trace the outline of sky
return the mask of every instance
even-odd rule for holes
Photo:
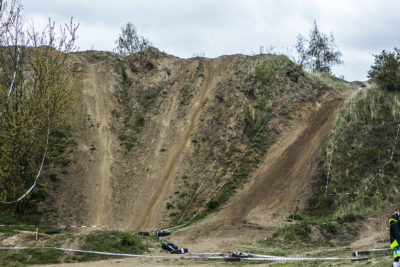
[[[223,55],[236,54],[252,55],[260,53],[260,47],[264,47],[264,52],[284,53],[291,58],[296,56],[295,44],[298,33],[307,37],[315,19],[321,32],[328,35],[333,34],[338,50],[342,52],[344,64],[333,68],[333,73],[349,81],[360,80],[367,80],[367,73],[374,61],[374,56],[384,50],[391,50],[395,47],[400,47],[400,0],[394,0],[231,0],[95,0],[21,0],[24,8],[23,13],[28,21],[33,21],[37,28],[44,27],[49,17],[62,25],[72,17],[79,24],[77,45],[81,51],[93,49],[112,52],[122,28],[128,21],[135,25],[139,34],[147,39],[161,51],[183,58],[201,55],[212,58]]]

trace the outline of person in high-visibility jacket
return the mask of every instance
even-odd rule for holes
[[[393,267],[400,267],[400,261],[399,263],[400,257],[400,211],[395,211],[392,215],[389,220],[390,228],[390,246],[394,251],[394,256]]]

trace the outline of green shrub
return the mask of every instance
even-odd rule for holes
[[[143,115],[139,113],[139,114],[136,115],[135,120],[135,124],[136,128],[142,128],[144,125],[145,121]]]
[[[391,91],[398,91],[400,88],[400,51],[398,48],[394,48],[394,52],[386,52],[384,49],[379,55],[375,55],[375,59],[374,63],[371,67],[370,71],[368,73],[368,77],[377,83],[377,85],[384,89]]]
[[[120,117],[120,113],[116,110],[114,108],[111,112],[112,116],[118,118]]]
[[[81,248],[82,250],[103,251],[121,253],[138,254],[142,254],[146,251],[146,247],[138,237],[130,234],[118,231],[102,231],[94,231],[86,236],[84,243]],[[108,258],[108,256],[92,254],[81,255],[81,260],[92,260],[99,259]]]
[[[358,218],[356,217],[361,218],[360,216],[357,216],[353,213],[348,213],[350,214],[347,214],[341,217],[337,217],[339,218],[337,219],[339,223],[343,224],[344,223],[351,223],[356,221],[357,219]]]
[[[301,221],[304,219],[304,216],[301,214],[297,212],[293,212],[289,214],[288,219],[294,220]]]
[[[280,72],[286,72],[292,68],[296,68],[297,65],[288,59],[287,56],[281,55],[274,55],[257,65],[255,69],[255,74],[257,81],[264,85],[270,85],[275,82],[278,78]]]
[[[332,234],[336,234],[338,232],[338,228],[339,228],[336,224],[330,221],[320,224],[321,228],[325,233]]]
[[[124,133],[122,133],[119,135],[119,139],[122,141],[125,141],[128,137],[128,135]]]
[[[57,175],[53,173],[48,175],[50,176],[49,177],[50,181],[54,182],[57,181]]]
[[[208,209],[211,210],[215,210],[219,205],[218,201],[216,200],[211,200],[208,204]]]

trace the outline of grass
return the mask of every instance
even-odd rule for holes
[[[147,249],[140,238],[131,234],[126,233],[118,231],[103,231],[95,231],[87,235],[84,240],[84,244],[80,248],[84,250],[99,251],[133,254],[143,254]],[[75,260],[80,261],[97,260],[101,259],[110,258],[110,256],[91,254],[82,253],[82,254],[75,255]]]
[[[288,218],[288,225],[279,228],[265,244],[268,248],[275,247],[282,250],[294,249],[298,251],[307,248],[344,246],[357,235],[360,222],[363,218],[383,207],[390,205],[399,201],[400,183],[397,178],[400,168],[398,146],[394,151],[394,159],[390,159],[397,133],[400,116],[400,97],[398,93],[383,91],[375,88],[359,93],[353,101],[348,103],[339,116],[327,141],[320,159],[318,173],[313,190],[314,194],[310,200],[308,208],[301,213],[292,213]],[[355,265],[387,266],[392,260],[390,251],[370,254],[370,260]],[[329,167],[331,178],[329,182],[327,196],[325,193],[326,179]],[[357,195],[328,195],[332,193],[341,193],[343,192],[361,192]],[[375,174],[385,163],[386,167],[380,175]],[[293,266],[302,266],[302,263],[293,263]],[[321,262],[321,266],[330,266],[325,262]]]
[[[400,170],[400,162],[397,157],[399,144],[394,152],[394,159],[390,160],[391,154],[395,143],[400,115],[400,94],[374,89],[370,89],[359,94],[353,102],[348,104],[338,118],[325,146],[320,161],[318,173],[314,187],[314,195],[310,200],[309,210],[315,214],[331,213],[344,214],[351,212],[363,215],[381,207],[399,200],[400,182],[396,177]],[[343,192],[361,192],[357,195],[338,195],[334,197],[329,195]],[[326,177],[330,166],[330,176],[327,194],[325,196]],[[382,173],[377,172],[385,165]],[[350,115],[350,108],[353,113]]]
[[[347,90],[351,89],[351,85],[347,82],[342,79],[334,77],[334,76],[324,73],[320,75],[316,75],[308,73],[305,73],[306,76],[316,84],[321,87],[327,87],[334,88],[341,91]]]
[[[25,236],[19,237],[24,246],[33,247],[56,247],[77,248],[84,250],[136,254],[142,254],[147,251],[148,245],[145,245],[144,242],[151,244],[157,242],[151,237],[143,237],[117,231],[93,231],[84,233],[77,231],[62,231],[60,234],[48,236],[40,236],[39,241],[35,241],[35,236]],[[115,258],[115,256],[108,256],[95,254],[66,252],[54,249],[26,249],[28,250],[10,251],[4,250],[0,251],[0,266],[20,266],[26,264],[44,264],[70,262],[83,262],[91,260],[97,260],[111,258]],[[9,238],[16,234],[15,230],[35,231],[36,227],[32,226],[27,226],[23,227],[17,226],[12,226],[8,227],[0,227],[1,232],[6,236],[3,238]],[[39,227],[39,233],[55,229],[50,227]],[[78,248],[75,244],[80,244]]]
[[[307,214],[291,213],[287,219],[287,225],[279,228],[265,244],[267,246],[271,246],[278,247],[282,249],[290,249],[303,250],[307,248],[327,247],[340,245],[345,246],[357,236],[358,232],[357,223],[361,218],[353,214],[349,214],[345,216],[341,217],[326,216],[320,217],[312,216]]]
[[[400,168],[400,163],[397,159],[398,147],[395,151],[393,160],[390,159],[396,136],[400,117],[400,94],[376,89],[360,92],[355,99],[347,104],[339,116],[327,141],[320,159],[318,172],[313,190],[314,194],[310,200],[308,208],[301,213],[292,213],[288,218],[287,225],[278,229],[272,236],[265,245],[269,247],[276,247],[283,250],[292,249],[298,251],[307,248],[344,246],[358,235],[358,226],[361,219],[379,209],[396,202],[400,199],[397,195],[400,190],[400,183],[397,178]],[[385,253],[375,255],[378,259],[365,262],[366,265],[383,266],[389,261]],[[357,195],[328,195],[332,193],[341,193],[343,192],[361,192]],[[331,174],[327,194],[325,194],[326,178],[329,169]],[[380,175],[374,175],[386,162],[386,167]],[[328,263],[320,263],[324,266],[328,266]],[[368,184],[368,190],[364,189]]]

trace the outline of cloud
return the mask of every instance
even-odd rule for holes
[[[81,0],[37,0],[23,2],[25,15],[43,23],[44,18],[52,17],[59,23],[63,23],[73,16],[80,24],[78,44],[82,50],[93,48],[103,50],[113,50],[114,40],[118,37],[121,27],[129,21],[136,26],[139,34],[151,40],[155,46],[162,50],[180,57],[191,57],[193,53],[204,51],[206,56],[213,57],[225,54],[242,53],[249,54],[259,51],[260,46],[268,47],[273,46],[278,51],[291,51],[296,41],[297,34],[301,33],[307,35],[312,26],[313,20],[317,20],[320,30],[325,33],[334,33],[338,47],[342,52],[345,65],[334,69],[338,72],[343,72],[348,79],[366,79],[367,70],[373,62],[373,54],[377,54],[383,49],[391,49],[400,41],[400,15],[400,1],[394,0],[381,1],[375,0],[337,0],[333,1],[319,0],[203,0],[117,0],[111,1],[99,0],[95,1]]]

